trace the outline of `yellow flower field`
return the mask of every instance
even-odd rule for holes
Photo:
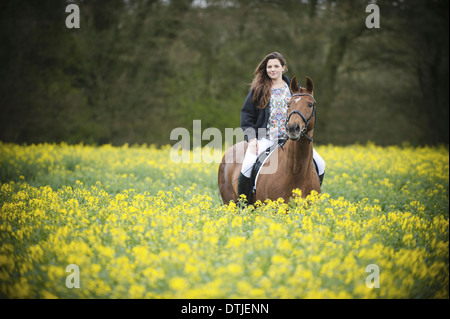
[[[340,147],[320,145],[316,148],[327,164],[322,194],[313,193],[303,200],[296,189],[290,203],[268,201],[243,209],[221,203],[217,185],[217,164],[174,164],[169,160],[170,146],[99,146],[48,144],[22,146],[0,142],[0,297],[8,298],[449,298],[449,153],[446,147],[381,147],[371,144]],[[66,270],[68,265],[78,265],[79,288],[69,286],[76,273]]]

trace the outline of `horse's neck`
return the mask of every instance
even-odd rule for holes
[[[312,162],[313,152],[313,145],[307,141],[303,139],[299,141],[289,141],[286,146],[287,158],[287,165],[289,169],[293,175],[304,175],[308,170]]]

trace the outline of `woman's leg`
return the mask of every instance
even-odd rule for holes
[[[267,148],[273,145],[276,141],[269,140],[265,138],[261,138],[263,139],[258,140],[258,153],[256,154],[251,153],[248,148],[245,154],[241,170],[241,172],[244,176],[249,178],[251,175],[252,169],[258,157],[262,152],[266,151]]]
[[[314,148],[313,149],[313,159],[315,162],[317,166],[319,175],[321,175],[324,173],[325,169],[325,163],[321,156],[316,152]]]
[[[246,194],[247,200],[250,196],[252,191],[253,185],[251,178],[252,169],[259,155],[276,142],[264,138],[260,139],[262,140],[258,140],[258,154],[253,154],[247,149],[243,162],[240,174],[238,180],[238,198],[242,194]]]
[[[325,163],[322,157],[316,152],[314,148],[313,149],[313,158],[314,162],[316,165],[318,173],[320,184],[321,185],[323,180],[325,169]]]
[[[251,174],[252,168],[256,161],[258,156],[258,154],[254,154],[249,151],[247,148],[242,165],[241,172],[245,177],[250,178]]]

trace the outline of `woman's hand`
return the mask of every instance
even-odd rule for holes
[[[249,146],[248,144],[249,151],[253,154],[257,155],[258,153],[258,142],[256,138],[249,140]]]

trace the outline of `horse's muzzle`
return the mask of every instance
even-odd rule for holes
[[[286,132],[289,139],[293,140],[297,140],[301,137],[302,129],[300,124],[296,123],[297,124],[288,125],[286,128]]]

